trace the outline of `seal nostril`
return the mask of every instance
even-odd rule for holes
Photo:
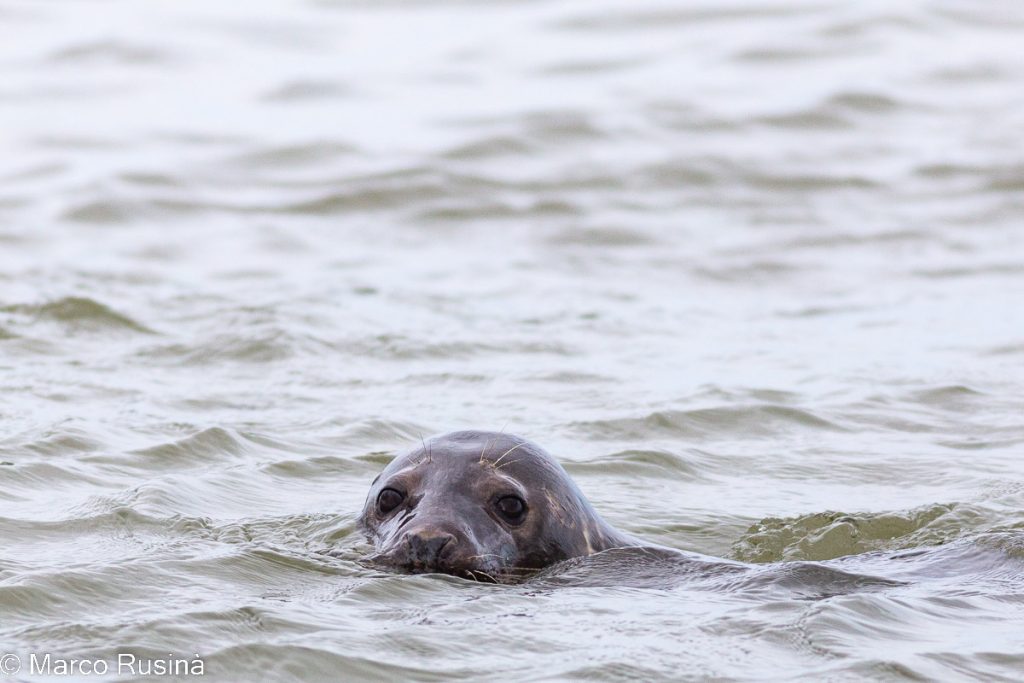
[[[452,534],[423,531],[410,533],[407,535],[409,552],[409,557],[411,564],[421,566],[427,569],[437,569],[443,548],[450,544],[454,545],[457,542]]]

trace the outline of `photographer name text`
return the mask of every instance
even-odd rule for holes
[[[0,655],[0,676],[12,676],[23,672],[33,676],[105,676],[113,674],[121,676],[203,676],[205,672],[205,662],[196,654],[189,658],[181,657],[168,653],[166,658],[148,658],[129,653],[117,653],[116,659],[96,658],[72,658],[56,657],[49,653],[31,653],[25,658],[12,654]]]

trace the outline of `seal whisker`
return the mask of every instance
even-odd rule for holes
[[[492,463],[493,466],[497,466],[502,459],[517,449],[525,445],[525,442],[521,442],[509,449],[495,460]]]
[[[482,450],[481,450],[479,462],[480,464],[484,464],[484,457],[487,451],[493,443],[494,443],[495,439],[491,439],[486,442]]]
[[[483,582],[478,575],[485,577],[492,583],[496,584],[500,583],[495,577],[481,570],[474,570],[466,569],[465,572],[468,576],[465,578],[469,578],[477,582]]]
[[[514,464],[520,461],[521,460],[511,460],[501,465],[496,466],[495,469],[500,469],[506,466]]]
[[[499,583],[494,577],[487,573],[483,571],[479,570],[474,570],[474,574],[478,573],[488,578],[491,582],[496,584]]]

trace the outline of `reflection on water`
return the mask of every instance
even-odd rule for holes
[[[918,3],[588,2],[309,1],[248,3],[79,3],[63,1],[0,5],[0,539],[0,639],[8,650],[84,657],[202,655],[213,679],[462,678],[1015,680],[1024,666],[1021,563],[1024,558],[1023,378],[1024,216],[1022,9],[1013,3]],[[394,453],[432,432],[508,427],[555,452],[605,518],[623,530],[688,554],[607,554],[572,563],[517,586],[486,586],[447,577],[382,575],[357,562],[366,547],[353,525],[369,482]]]

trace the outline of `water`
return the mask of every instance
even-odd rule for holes
[[[1018,3],[916,2],[411,2],[78,2],[0,3],[0,651],[21,655],[26,680],[29,653],[99,659],[201,656],[207,680],[476,679],[1019,680],[1024,670],[1024,233],[1024,62],[1024,12]],[[603,516],[625,532],[722,561],[635,555],[595,557],[518,586],[482,585],[448,577],[383,575],[356,563],[367,548],[353,526],[370,481],[392,455],[429,434],[464,428],[505,429],[533,439],[558,456]]]

